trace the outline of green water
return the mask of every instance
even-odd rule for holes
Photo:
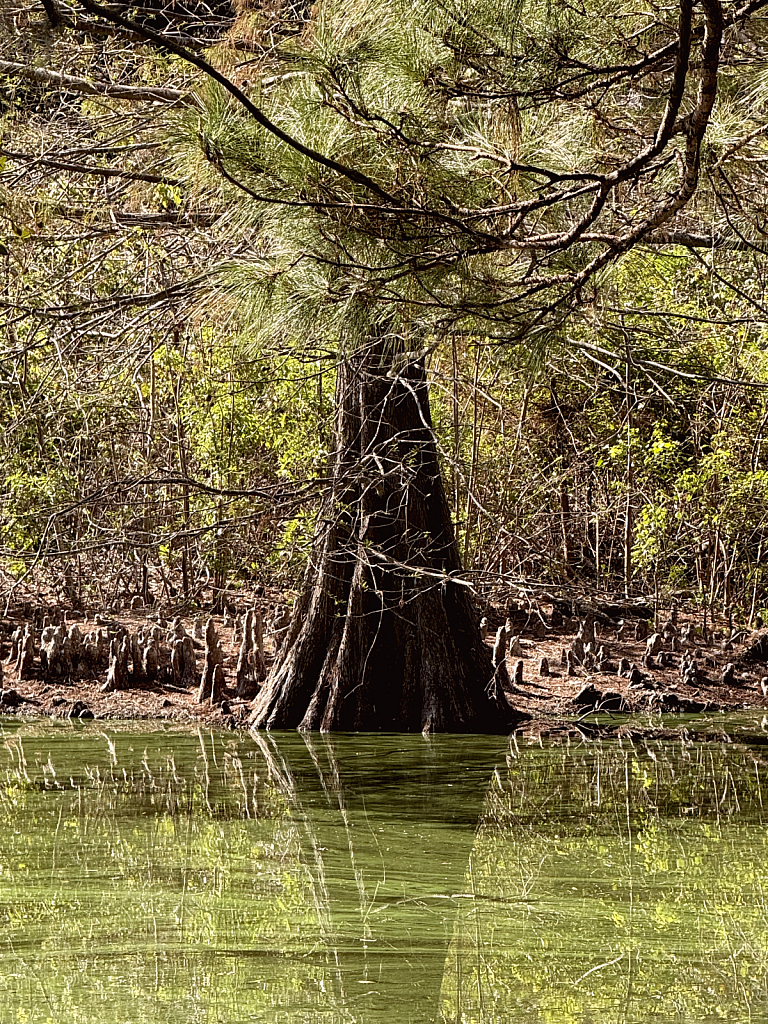
[[[366,736],[303,739],[296,734],[253,737],[183,729],[3,721],[0,751],[0,1021],[81,1024],[240,1024],[246,1022],[439,1022],[768,1021],[768,839],[762,815],[768,780],[762,748],[744,743],[591,744],[517,747],[497,738]]]

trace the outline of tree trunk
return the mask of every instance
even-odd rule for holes
[[[255,701],[251,722],[254,727],[342,730],[505,732],[523,717],[508,706],[495,681],[490,651],[481,641],[470,592],[459,579],[460,560],[438,462],[423,363],[402,361],[396,371],[384,342],[376,342],[344,361],[338,372],[336,400],[336,450],[329,489],[319,515],[307,575],[288,632],[267,682]]]

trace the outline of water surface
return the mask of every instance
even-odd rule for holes
[[[256,737],[177,728],[3,720],[0,756],[0,1021],[120,1024],[237,1024],[252,1022],[632,1021],[768,1021],[768,847],[763,818],[763,793],[768,793],[762,747],[728,742],[617,743],[519,747],[487,737],[338,736],[331,741],[288,734]]]

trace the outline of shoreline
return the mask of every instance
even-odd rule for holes
[[[649,735],[655,727],[652,723],[679,713],[685,716],[750,711],[768,714],[768,629],[741,635],[735,641],[713,635],[705,644],[688,629],[684,646],[673,636],[654,657],[648,657],[649,640],[627,636],[628,630],[594,623],[596,664],[589,663],[572,622],[540,635],[527,635],[524,627],[513,639],[499,677],[511,708],[529,718],[511,731],[545,733],[572,729],[584,736],[596,728],[594,716],[609,717],[609,725],[599,731],[636,730],[638,720],[647,720]],[[221,650],[223,687],[221,703],[198,702],[198,688],[203,662],[203,645],[198,638],[202,616],[167,619],[157,611],[131,609],[106,620],[97,613],[91,622],[79,613],[60,613],[59,634],[86,638],[100,633],[98,662],[72,658],[78,669],[68,677],[44,670],[40,649],[40,628],[35,630],[34,656],[20,678],[18,637],[30,619],[20,612],[2,619],[0,713],[28,718],[71,718],[200,724],[227,729],[247,729],[253,696],[236,695],[236,672],[241,651],[242,621],[234,608],[223,616],[212,616]],[[109,648],[115,638],[145,636],[150,629],[159,638],[157,675],[152,680],[128,677],[129,686],[104,692]],[[188,638],[194,652],[194,670],[182,679],[173,676],[171,649],[181,633]],[[262,601],[259,613],[268,624],[262,646],[267,669],[273,663],[280,630],[268,626],[275,606]],[[46,608],[36,609],[32,621],[51,628]],[[493,649],[493,627],[484,640]]]

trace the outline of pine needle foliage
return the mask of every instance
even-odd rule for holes
[[[701,98],[707,69],[702,39],[715,30],[698,10],[689,25],[690,62],[675,79],[675,54],[681,43],[678,13],[665,7],[605,9],[603,4],[566,5],[527,0],[449,2],[390,0],[322,1],[301,28],[249,61],[249,94],[275,125],[303,145],[377,183],[378,195],[301,152],[263,127],[216,85],[205,86],[203,114],[189,108],[178,126],[177,148],[190,188],[216,189],[225,212],[222,224],[246,241],[247,254],[222,266],[217,291],[246,315],[256,336],[312,348],[345,348],[376,328],[429,343],[451,332],[509,342],[556,336],[569,313],[593,298],[619,256],[638,243],[710,239],[717,246],[745,231],[754,237],[761,201],[753,185],[744,204],[722,202],[723,160],[759,160],[765,144],[760,130],[747,142],[737,114],[747,101],[759,121],[765,104],[765,75],[738,51],[757,52],[760,23],[722,46],[710,71],[724,95],[716,110]],[[662,129],[672,104],[679,126]],[[727,39],[735,8],[723,8]],[[692,115],[701,121],[694,139]]]

